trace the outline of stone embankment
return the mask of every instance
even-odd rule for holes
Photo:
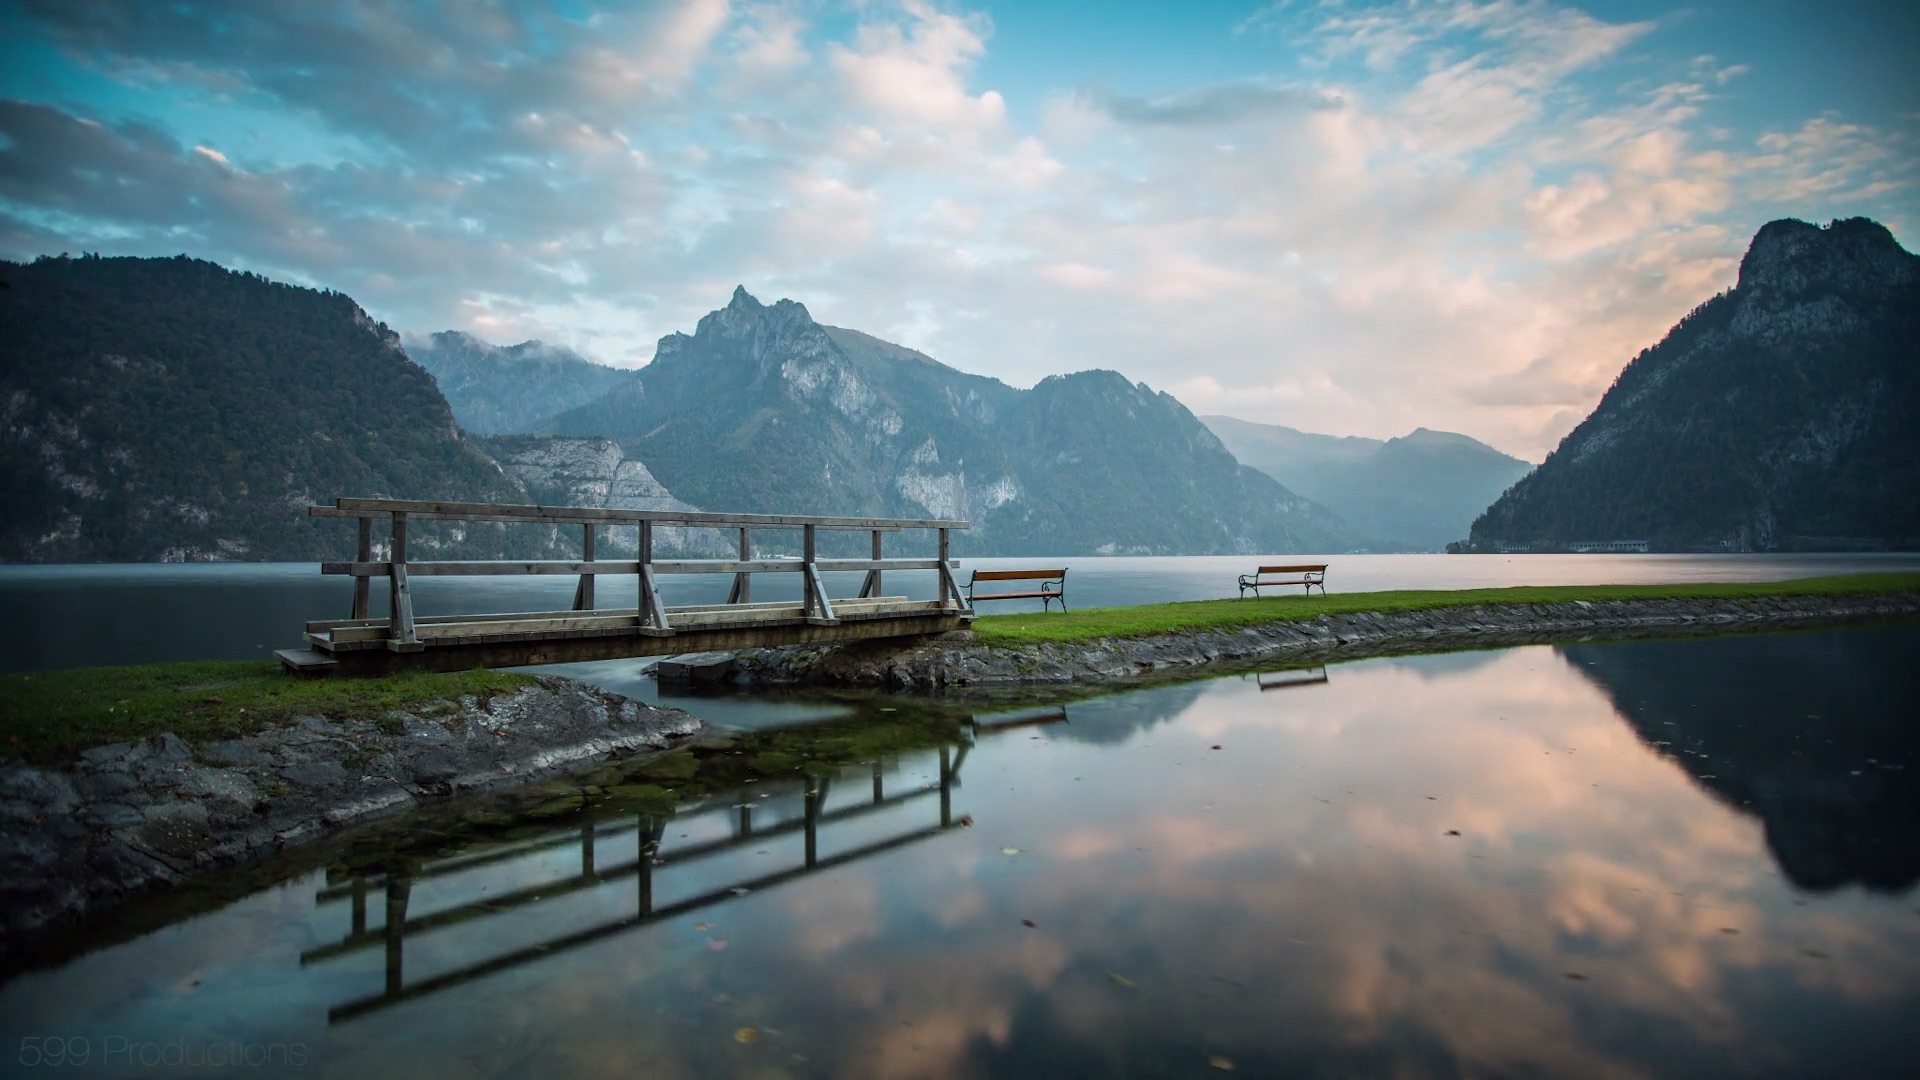
[[[171,734],[93,748],[65,767],[37,768],[16,762],[0,764],[0,937],[10,943],[109,906],[136,893],[176,883],[215,867],[250,862],[314,841],[339,828],[406,810],[425,802],[517,784],[625,754],[661,750],[705,731],[704,723],[681,710],[650,707],[565,678],[542,677],[531,687],[485,699],[467,697],[388,717],[388,723],[333,721],[319,715],[240,739],[191,745]]]
[[[966,630],[910,644],[869,642],[838,646],[796,646],[738,655],[727,677],[736,684],[842,686],[928,692],[1076,683],[1137,681],[1207,666],[1269,662],[1305,664],[1388,654],[1492,647],[1604,637],[1670,636],[1752,629],[1787,629],[1920,615],[1920,593],[1784,596],[1728,599],[1577,601],[1544,604],[1484,605],[1403,612],[1329,615],[1239,629],[1192,631],[1068,644],[990,647]]]

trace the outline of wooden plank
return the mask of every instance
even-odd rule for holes
[[[341,497],[333,509],[353,513],[405,513],[444,518],[562,523],[609,522],[714,527],[820,527],[866,531],[876,528],[928,528],[967,529],[968,521],[941,519],[899,519],[802,515],[742,514],[681,511],[648,511],[624,509]]]
[[[1064,578],[1067,571],[1063,568],[1057,569],[1009,570],[977,570],[973,572],[973,581],[1017,580],[1046,578],[1055,579]]]
[[[296,674],[319,674],[338,667],[338,661],[330,656],[309,648],[276,650],[274,654],[286,670]]]
[[[651,519],[653,524],[662,527],[708,528],[721,529],[733,527],[730,522],[745,515],[725,515],[729,522],[683,520],[692,512],[677,514],[664,511],[630,511],[570,507],[549,509],[580,512],[544,517],[532,517],[522,514],[463,514],[414,511],[409,514],[414,520],[449,520],[511,524],[581,524],[587,521],[610,527],[636,524],[631,515],[640,514],[666,515]],[[306,511],[309,517],[327,519],[353,519],[364,515],[365,511],[322,506],[309,506]],[[820,529],[832,531],[867,531],[875,526],[863,524],[819,524]],[[780,524],[768,525],[749,522],[749,528],[799,529],[800,524]],[[890,524],[878,527],[888,532],[898,532],[913,525]]]
[[[642,566],[640,576],[641,588],[644,596],[642,624],[648,628],[665,631],[673,628],[668,614],[660,599],[652,567]]]
[[[392,640],[405,644],[414,642],[418,640],[408,577],[408,567],[403,563],[395,563],[392,568],[393,620]]]
[[[943,562],[939,571],[941,582],[941,594],[940,604],[943,609],[947,606],[948,597],[952,598],[954,608],[972,615],[971,601],[963,599],[964,595],[953,576],[950,567]]]
[[[964,628],[970,620],[967,614],[933,609],[924,614],[862,619],[845,618],[834,626],[815,626],[799,620],[773,628],[765,626],[722,626],[671,633],[596,634],[579,638],[486,643],[460,639],[438,642],[418,654],[395,654],[379,643],[329,650],[342,663],[335,676],[351,677],[400,670],[457,670],[594,661],[711,650],[760,648],[775,644],[804,644],[923,636]]]
[[[409,563],[413,576],[469,576],[580,575],[635,574],[640,563],[633,560],[568,561],[560,560],[484,560],[480,561],[438,561]],[[383,562],[322,562],[322,574],[364,577],[386,576],[390,564]]]
[[[817,566],[809,563],[807,573],[814,595],[816,615],[810,621],[817,621],[823,625],[830,625],[838,621],[833,604],[828,597],[820,578]]]
[[[412,576],[628,575],[638,573],[638,560],[567,561],[563,560],[483,560],[479,561],[429,561],[407,563]],[[652,562],[656,574],[803,572],[805,564],[801,559],[769,559],[765,560],[664,560]],[[935,559],[830,559],[816,561],[821,572],[843,572],[939,568]],[[390,575],[390,562],[359,561],[320,563],[322,574],[361,577],[384,577]]]
[[[938,569],[941,563],[936,559],[895,558],[890,559],[818,559],[815,564],[822,572],[874,571],[895,570],[923,570]]]

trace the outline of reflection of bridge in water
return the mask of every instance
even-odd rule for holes
[[[341,939],[302,952],[303,967],[377,949],[384,950],[384,987],[376,993],[330,1008],[329,1021],[341,1022],[679,916],[929,839],[971,820],[954,815],[951,798],[972,743],[964,741],[939,746],[937,783],[890,794],[882,761],[871,762],[870,773],[856,781],[861,797],[837,808],[828,807],[830,796],[846,790],[848,772],[804,779],[801,813],[769,821],[778,810],[754,800],[762,792],[745,787],[669,813],[640,813],[621,821],[587,820],[561,833],[489,847],[415,865],[395,865],[384,871],[330,872],[317,905],[349,904],[349,929]],[[628,881],[638,885],[631,915],[574,930],[426,977],[407,979],[407,941]],[[660,879],[708,858],[797,835],[802,839],[797,861],[781,869],[744,878],[660,905],[654,899]],[[525,861],[530,867],[570,847],[578,850],[577,871],[416,915],[409,910],[434,904],[436,891],[461,896],[460,876],[486,867]],[[822,830],[922,801],[937,802],[937,818],[930,823],[828,855],[820,855]],[[674,847],[663,839],[668,821],[725,815],[729,835]],[[1064,707],[971,719],[974,736],[1068,720]],[[632,836],[634,856],[604,863],[606,845]],[[370,920],[370,908],[381,909],[378,921]]]

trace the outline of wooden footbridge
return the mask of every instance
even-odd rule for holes
[[[355,584],[348,618],[306,622],[306,646],[275,653],[285,667],[300,674],[369,674],[401,668],[440,670],[516,666],[934,634],[965,627],[974,616],[952,574],[950,532],[968,528],[967,521],[744,514],[343,498],[334,505],[309,507],[312,517],[358,519],[358,549],[354,561],[321,563],[322,574],[351,576]],[[409,557],[408,526],[421,520],[579,527],[582,559],[567,561],[414,561]],[[410,579],[438,575],[577,575],[571,610],[416,617]],[[737,531],[737,559],[656,559],[655,530],[672,527]],[[732,574],[732,588],[725,604],[666,607],[660,599],[660,577],[693,574]],[[936,558],[884,558],[883,536],[906,529],[936,532]],[[904,570],[936,570],[936,597],[930,601],[885,595],[885,574]],[[820,558],[817,539],[821,532],[870,532],[871,558]],[[802,596],[792,601],[753,602],[752,576],[771,573],[800,575]],[[754,558],[754,530],[799,532],[801,557]],[[595,557],[601,529],[635,528],[637,558],[608,560]],[[633,576],[632,606],[600,607],[596,578],[609,575]],[[856,597],[829,598],[822,574],[848,571],[865,572]],[[372,580],[386,579],[391,600],[387,617],[369,615]],[[384,521],[388,538],[382,559],[375,559],[376,523]]]

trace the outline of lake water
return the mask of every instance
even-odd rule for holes
[[[352,586],[345,578],[320,576],[317,564],[238,564],[0,566],[0,672],[195,659],[267,658],[274,649],[299,645],[306,620],[347,616]],[[1920,554],[1850,555],[1523,555],[1501,556],[1373,555],[1285,558],[1330,562],[1329,587],[1333,591],[1533,585],[1765,580],[1861,571],[1920,570]],[[1077,557],[1060,559],[965,559],[960,579],[971,569],[1067,566],[1067,600],[1077,608],[1236,596],[1236,575],[1252,571],[1260,560],[1240,557],[1118,558]],[[577,580],[570,577],[471,578],[414,578],[418,615],[567,609]],[[669,605],[725,602],[730,576],[686,575],[662,579],[663,594]],[[889,572],[887,592],[932,600],[935,588],[931,572]],[[797,598],[798,574],[761,574],[754,581],[755,600]],[[635,577],[601,578],[597,596],[607,608],[634,603]],[[856,595],[861,574],[826,575],[830,596]],[[982,613],[1030,609],[1035,601],[981,604]],[[374,614],[385,614],[384,585],[373,585]]]
[[[270,1060],[296,1075],[922,1077],[1301,1075],[1906,1075],[1920,1003],[1920,738],[1910,720],[1920,689],[1920,627],[1890,626],[1789,634],[1521,648],[1376,660],[1159,687],[919,728],[876,754],[853,738],[708,760],[693,776],[656,781],[687,793],[678,812],[636,812],[606,788],[582,811],[512,828],[483,813],[240,891],[0,986],[0,1034],[11,1057],[23,1038],[59,1037],[61,1053],[89,1061],[60,1075],[148,1075],[144,1061]],[[849,708],[874,731],[943,707],[876,697]],[[694,794],[710,763],[735,770]],[[1457,557],[1461,575],[1502,563]]]

